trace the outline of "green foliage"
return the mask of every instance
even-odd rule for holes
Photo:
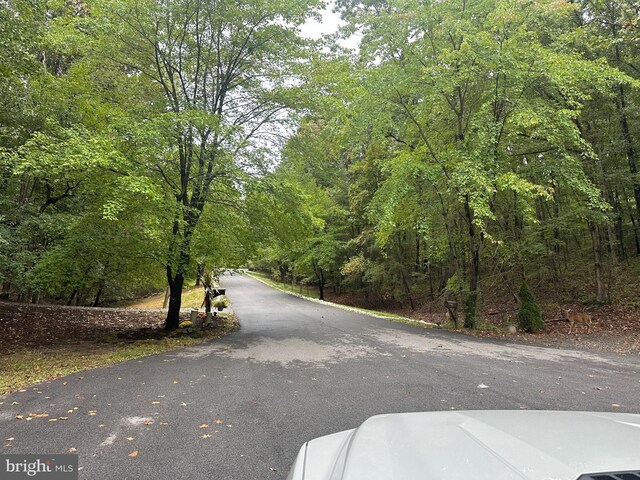
[[[485,0],[477,2],[394,0],[378,5],[366,1],[340,0],[336,5],[347,22],[342,33],[361,32],[359,52],[343,50],[332,40],[313,42],[300,38],[298,28],[322,1],[260,0],[206,2],[109,0],[97,3],[10,0],[0,12],[0,278],[5,296],[26,301],[45,295],[52,301],[108,302],[132,295],[134,290],[160,287],[167,278],[177,288],[203,264],[210,268],[242,266],[249,261],[291,283],[303,282],[363,296],[366,300],[414,306],[414,297],[436,300],[453,289],[470,328],[476,324],[486,286],[506,288],[523,277],[560,282],[572,257],[591,258],[598,282],[593,297],[606,299],[608,273],[638,252],[640,233],[640,89],[637,8],[633,2],[580,2]]]
[[[518,292],[518,297],[521,303],[518,315],[520,330],[534,333],[540,330],[544,327],[544,323],[539,305],[536,302],[532,292],[527,284],[523,283]]]
[[[228,308],[230,304],[229,300],[228,299],[225,295],[219,295],[221,296],[216,296],[212,301],[212,307],[217,308]]]

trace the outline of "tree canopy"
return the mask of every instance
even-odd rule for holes
[[[304,37],[305,21],[325,7],[322,1],[266,0],[226,1],[179,0],[7,1],[0,8],[0,276],[4,298],[96,305],[117,302],[147,289],[171,288],[167,329],[177,328],[182,287],[197,276],[198,267],[254,265],[287,280],[317,284],[322,299],[327,288],[374,300],[413,306],[425,299],[456,299],[462,306],[465,327],[475,327],[487,286],[498,284],[516,300],[535,282],[561,282],[576,262],[591,271],[593,302],[612,302],[612,274],[621,263],[637,262],[640,254],[640,108],[640,8],[631,1],[427,0],[339,0],[333,5],[345,22],[338,33],[315,42]],[[342,48],[339,40],[357,34],[358,49]]]

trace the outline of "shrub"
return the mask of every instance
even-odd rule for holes
[[[536,332],[540,330],[544,327],[544,322],[542,319],[541,311],[531,291],[526,283],[523,283],[519,290],[518,295],[521,302],[521,306],[518,316],[520,330],[528,332]]]
[[[225,308],[229,307],[229,302],[228,298],[224,295],[220,295],[212,299],[212,307],[217,308],[221,308],[219,307]]]

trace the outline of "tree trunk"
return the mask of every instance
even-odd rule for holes
[[[322,269],[319,269],[319,272],[317,276],[319,281],[319,299],[321,300],[325,300],[324,296],[324,292],[325,282],[324,275]]]
[[[626,193],[623,188],[623,192],[622,194],[627,206],[634,233],[635,244],[636,248],[636,254],[640,256],[640,236],[638,232],[638,227],[633,210],[628,201],[628,197]]]
[[[637,213],[640,217],[640,179],[638,178],[637,153],[635,149],[633,140],[628,123],[627,110],[627,103],[624,85],[621,83],[618,87],[618,97],[617,106],[620,113],[620,120],[627,158],[630,171]],[[620,46],[617,42],[615,45],[615,54],[617,65],[619,68],[622,62],[621,61]],[[617,31],[615,22],[611,22],[613,35],[617,40]]]
[[[167,308],[168,300],[169,302],[170,289],[168,286],[165,291],[165,294],[162,309],[163,309]]]
[[[68,300],[67,305],[67,306],[71,306],[74,305],[74,302],[77,302],[78,289],[76,287],[72,292]]]
[[[594,258],[594,265],[596,285],[596,301],[599,303],[609,303],[609,295],[606,282],[604,279],[604,268],[602,260],[602,244],[600,230],[599,226],[593,222],[589,222],[589,229],[591,234]]]
[[[102,283],[99,287],[93,303],[93,307],[98,307],[103,290],[103,286]]]
[[[470,262],[469,269],[469,290],[466,297],[465,306],[465,314],[464,327],[474,329],[476,324],[478,289],[480,270],[480,258],[481,238],[478,238],[474,222],[474,215],[468,200],[466,197],[464,207],[468,226]]]
[[[171,273],[171,268],[167,267],[167,273],[170,293],[169,306],[165,324],[165,330],[176,330],[179,326],[179,319],[181,304],[181,297],[184,281],[184,276],[180,270],[174,277]]]
[[[205,263],[203,262],[199,262],[197,266],[196,279],[195,287],[200,286],[203,280],[203,276],[205,271]]]
[[[10,282],[6,282],[2,284],[2,291],[0,294],[0,299],[4,299],[5,300],[10,298],[11,288],[11,284]]]

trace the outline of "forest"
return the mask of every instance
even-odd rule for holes
[[[116,305],[143,293],[170,289],[166,329],[177,329],[182,289],[206,269],[249,267],[268,272],[287,284],[314,286],[322,299],[330,292],[371,304],[413,309],[455,300],[464,327],[476,328],[490,304],[527,305],[534,311],[522,328],[533,332],[540,328],[540,310],[567,304],[640,306],[640,4],[630,0],[337,0],[332,6],[344,20],[338,32],[316,40],[304,35],[305,23],[327,7],[321,0],[2,0],[0,8],[0,299],[21,302],[95,306]],[[344,44],[355,37],[357,48]]]

